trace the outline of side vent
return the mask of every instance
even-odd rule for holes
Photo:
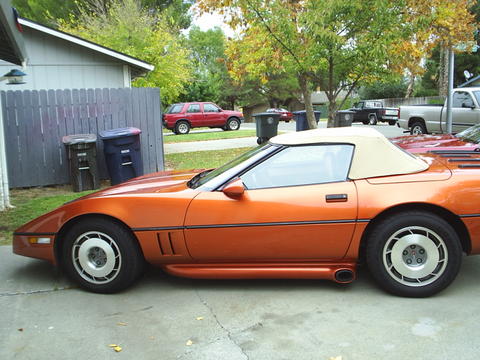
[[[157,240],[159,245],[160,251],[162,255],[173,256],[178,254],[175,251],[175,244],[174,246],[175,241],[171,239],[175,239],[175,234],[171,232],[158,232],[157,235]]]

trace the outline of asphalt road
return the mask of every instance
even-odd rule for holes
[[[214,281],[193,280],[170,277],[155,269],[150,269],[138,285],[121,294],[111,295],[92,294],[76,288],[48,263],[13,255],[9,246],[2,246],[0,252],[0,359],[156,359],[227,360],[248,359],[302,359],[323,360],[341,356],[342,360],[405,359],[478,360],[480,352],[480,313],[478,309],[480,257],[465,258],[459,277],[448,289],[434,297],[426,299],[409,299],[388,295],[376,287],[366,270],[360,271],[358,280],[348,286],[326,281],[301,280],[275,281],[268,280]],[[110,345],[114,344],[123,348],[118,354]]]
[[[257,146],[256,137],[247,137],[243,138],[225,139],[220,140],[202,141],[191,142],[173,143],[164,144],[165,153],[173,153],[190,152],[206,150],[218,150],[230,148],[249,147]],[[394,137],[404,135],[403,130],[395,126],[391,126],[382,123],[374,126],[368,125],[364,125],[360,123],[354,123],[353,127],[363,127],[367,126],[375,128],[387,137]],[[280,122],[277,130],[286,132],[295,131],[295,121],[288,122],[290,123]],[[240,129],[256,129],[256,124],[254,123],[243,123]],[[216,129],[206,130],[193,130],[192,133],[202,132],[223,131]],[[320,128],[326,127],[326,122],[324,120],[318,124]],[[178,136],[172,134],[167,136]]]

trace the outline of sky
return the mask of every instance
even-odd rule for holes
[[[206,13],[200,16],[198,16],[194,11],[193,20],[193,24],[199,26],[202,31],[205,31],[214,27],[217,26],[221,28],[227,37],[233,37],[234,32],[228,25],[223,22],[223,18],[220,14],[216,13],[210,14],[211,13]]]

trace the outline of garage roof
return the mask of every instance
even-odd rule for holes
[[[10,1],[2,1],[0,3],[0,59],[14,64],[21,65],[25,62],[27,57],[22,35],[20,30],[22,26],[19,26],[18,19],[16,12],[11,6]]]

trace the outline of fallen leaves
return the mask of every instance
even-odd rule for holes
[[[110,344],[109,347],[110,347],[116,352],[120,352],[122,351],[122,347],[118,346],[120,345],[114,344]]]
[[[196,320],[202,320],[205,318],[202,316],[198,316],[200,317],[196,317]]]
[[[193,345],[193,341],[192,340],[188,340],[186,343],[186,346],[190,346]]]

